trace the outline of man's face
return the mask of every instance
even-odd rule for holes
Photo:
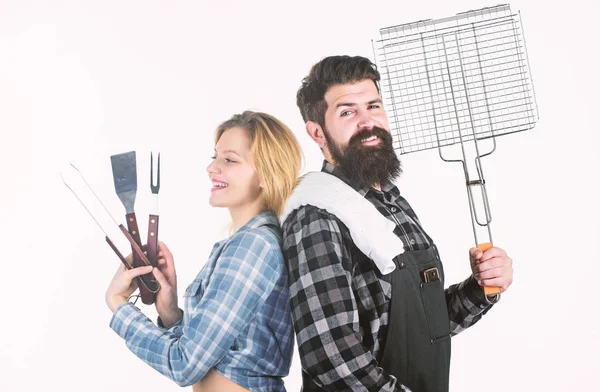
[[[393,148],[392,139],[388,129],[388,121],[379,94],[373,81],[369,80],[364,80],[352,84],[336,85],[329,88],[325,95],[325,100],[328,106],[325,115],[325,127],[324,132],[327,143],[324,152],[326,159],[339,166],[350,180],[354,182],[358,181],[370,186],[379,186],[386,182],[392,182],[401,172],[400,163]]]
[[[328,138],[338,145],[343,150],[347,146],[351,137],[364,129],[381,128],[388,131],[389,127],[387,117],[382,104],[381,98],[373,81],[368,79],[351,84],[334,85],[327,90],[324,97],[327,104],[327,110],[325,114],[325,122]],[[378,145],[382,141],[376,137],[368,140],[361,141],[362,145],[366,147]]]

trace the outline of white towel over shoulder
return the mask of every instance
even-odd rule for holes
[[[396,268],[392,258],[404,252],[404,247],[402,241],[393,232],[395,224],[382,215],[372,204],[344,182],[331,174],[320,172],[310,172],[304,175],[288,201],[280,218],[281,224],[296,209],[305,205],[311,205],[328,211],[333,214],[347,226],[355,244],[366,256],[373,260],[379,271],[383,274],[388,274]]]

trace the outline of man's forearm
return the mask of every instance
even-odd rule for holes
[[[472,276],[457,284],[453,285],[446,289],[445,293],[449,316],[451,334],[455,335],[477,323],[481,318],[492,306],[486,299],[483,291]]]

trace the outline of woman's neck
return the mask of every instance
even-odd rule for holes
[[[266,210],[262,202],[258,202],[250,205],[246,205],[238,207],[239,208],[231,207],[229,209],[230,214],[232,221],[232,231],[235,232],[249,221],[255,216]]]

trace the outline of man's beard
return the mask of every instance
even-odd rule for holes
[[[353,135],[349,141],[347,146],[343,149],[331,139],[328,132],[324,132],[328,144],[329,150],[335,162],[351,182],[356,183],[356,182],[365,184],[369,186],[382,185],[389,182],[392,182],[402,173],[401,164],[394,150],[390,133],[383,129],[378,127],[374,127],[371,129],[364,129]],[[361,141],[373,135],[377,136],[380,140],[379,144],[374,146],[363,146]]]

